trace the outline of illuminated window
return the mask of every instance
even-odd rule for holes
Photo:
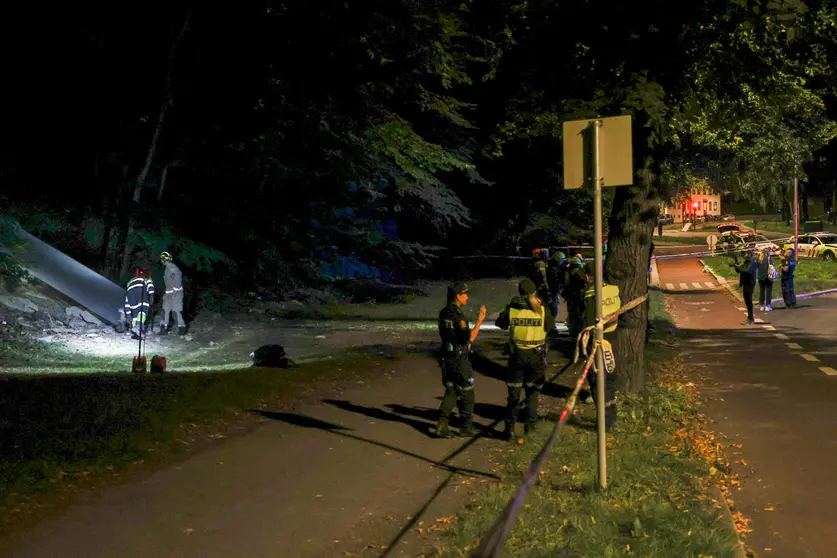
[[[714,210],[718,210],[718,203],[716,200],[714,203]]]

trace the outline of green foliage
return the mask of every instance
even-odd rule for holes
[[[146,265],[159,260],[159,254],[164,251],[170,251],[177,262],[200,272],[211,272],[213,265],[225,260],[225,255],[216,249],[183,236],[171,227],[163,227],[152,229],[135,229],[134,234],[133,245],[146,256],[143,258],[148,260]]]
[[[16,255],[24,246],[23,241],[13,232],[16,225],[15,221],[9,217],[0,215],[0,277],[4,282],[7,288],[11,291],[15,290],[28,275],[26,271],[20,264]]]

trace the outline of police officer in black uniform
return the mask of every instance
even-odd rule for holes
[[[552,330],[554,321],[551,313],[536,295],[537,287],[531,279],[523,279],[518,286],[519,296],[513,298],[509,304],[496,320],[495,325],[504,330],[510,330],[510,345],[509,368],[507,383],[508,393],[505,423],[505,429],[500,436],[507,441],[513,439],[521,393],[525,391],[525,410],[522,419],[525,425],[525,433],[529,433],[538,419],[538,397],[545,382],[545,364],[541,356],[543,348],[546,343],[546,333]]]
[[[447,438],[452,436],[449,427],[449,418],[455,404],[458,404],[460,418],[464,421],[459,435],[465,437],[474,436],[476,432],[473,427],[472,418],[474,403],[474,380],[469,361],[470,347],[477,337],[486,314],[486,306],[481,306],[473,331],[469,327],[468,322],[461,309],[468,301],[468,286],[463,282],[457,282],[448,289],[447,306],[440,312],[438,326],[442,343],[440,355],[440,363],[445,391],[440,408],[440,418],[435,430],[436,436]]]

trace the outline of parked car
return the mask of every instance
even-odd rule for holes
[[[719,236],[728,232],[740,232],[740,229],[739,225],[726,223],[727,224],[721,224],[717,226]]]
[[[736,219],[735,215],[731,214],[725,214],[720,216],[719,220],[724,221],[735,221]]]
[[[798,257],[803,258],[813,258],[824,259],[830,261],[837,261],[837,234],[833,233],[813,233],[811,234],[799,235],[799,250]],[[785,250],[794,248],[795,242],[794,236],[782,245]]]
[[[672,215],[668,214],[659,214],[658,217],[658,223],[667,224],[673,224],[674,222],[674,218]]]
[[[737,250],[742,250],[748,247],[753,247],[756,251],[760,251],[765,248],[769,248],[772,251],[779,251],[779,246],[762,235],[750,233],[742,233],[735,231],[730,231],[724,233],[720,236],[716,245],[716,251],[723,252],[729,252]]]

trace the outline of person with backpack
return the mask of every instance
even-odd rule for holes
[[[771,305],[773,284],[778,274],[773,259],[773,255],[769,247],[765,247],[760,253],[758,257],[758,272],[759,294],[760,310],[768,312],[773,310]]]

